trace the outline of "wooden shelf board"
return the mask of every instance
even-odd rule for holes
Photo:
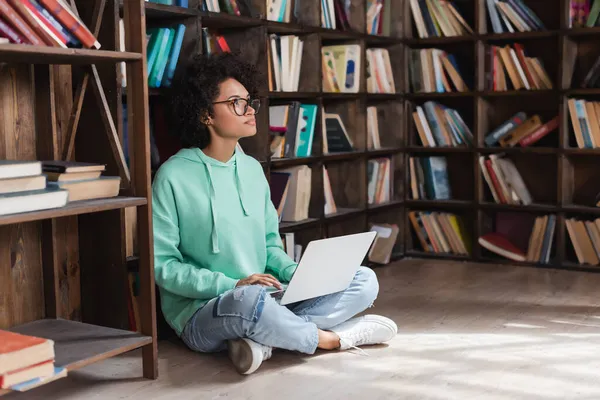
[[[330,153],[322,156],[322,160],[325,162],[330,162],[349,161],[358,159],[362,157],[365,153],[364,151],[353,151],[351,152]]]
[[[570,88],[572,89],[567,89],[563,91],[566,96],[579,96],[596,95],[600,95],[600,88]]]
[[[358,40],[363,39],[366,35],[358,32],[352,31],[345,31],[329,29],[321,27],[315,27],[311,30],[318,32],[323,40]]]
[[[361,208],[342,208],[338,207],[336,213],[329,214],[325,216],[325,219],[329,221],[339,219],[349,218],[363,213],[365,210]]]
[[[514,33],[508,32],[499,34],[495,33],[483,34],[478,37],[484,41],[502,41],[513,40],[536,39],[541,39],[550,38],[558,36],[559,31],[553,30],[546,30],[542,31],[515,32]]]
[[[402,39],[398,37],[379,35],[364,34],[364,39],[367,45],[367,47],[372,46],[384,46],[400,44],[402,43]]]
[[[272,21],[266,20],[267,33],[278,33],[282,34],[289,33],[293,34],[295,33],[299,33],[301,34],[306,31],[311,31],[315,28],[308,27],[304,27],[301,25],[293,23],[288,23],[282,22]]]
[[[556,154],[560,152],[560,149],[556,148],[542,147],[526,146],[528,147],[483,147],[477,148],[477,152],[485,154],[505,153],[510,154],[528,153],[535,154]]]
[[[468,256],[460,255],[449,253],[439,253],[427,252],[419,250],[409,250],[404,254],[408,257],[431,258],[439,258],[455,260],[459,260],[468,261],[469,257]]]
[[[159,3],[145,2],[145,9],[146,15],[148,19],[154,19],[177,18],[185,18],[199,15],[198,14],[198,11],[192,8],[187,8],[170,5],[158,4]]]
[[[74,370],[114,356],[152,343],[152,337],[129,331],[98,326],[74,321],[59,319],[43,319],[14,327],[9,330],[19,333],[50,339],[54,341],[55,355],[55,365],[64,367],[68,370]]]
[[[471,208],[474,206],[474,202],[470,201],[460,200],[429,200],[425,199],[419,200],[410,199],[405,201],[405,203],[408,207],[429,208],[427,207],[436,208]]]
[[[272,99],[301,99],[316,98],[320,96],[320,92],[294,92],[274,91],[270,91],[266,96]]]
[[[504,211],[512,211],[535,212],[542,212],[555,213],[560,211],[559,207],[555,205],[551,204],[532,204],[528,205],[514,204],[500,204],[488,202],[483,202],[479,205],[481,209]]]
[[[565,205],[561,207],[562,211],[568,213],[594,214],[595,215],[600,214],[600,207],[584,206],[572,204],[568,204],[570,205]]]
[[[445,146],[433,147],[412,146],[406,148],[406,153],[470,153],[475,151],[475,148],[466,146],[456,147]]]
[[[0,44],[0,62],[21,63],[50,64],[58,64],[75,65],[86,64],[128,62],[141,60],[143,56],[139,53],[124,52],[101,50],[61,48],[46,46],[38,46],[19,44]]]
[[[322,92],[321,95],[324,100],[352,100],[360,98],[362,95],[366,95],[366,93],[353,93],[331,92]]]
[[[464,35],[460,36],[446,36],[440,37],[418,38],[408,38],[403,41],[409,46],[420,46],[441,45],[455,43],[462,43],[475,42],[478,36],[472,35]]]
[[[261,26],[264,22],[263,20],[244,16],[237,16],[224,13],[217,13],[200,11],[199,14],[201,17],[201,26],[216,29],[239,28],[243,28],[257,26]]]
[[[367,207],[367,211],[370,212],[377,212],[395,208],[398,208],[403,205],[403,200],[393,200],[388,202],[377,204],[368,204]]]
[[[319,162],[321,158],[320,156],[311,156],[309,157],[305,157],[283,158],[279,158],[271,159],[271,166],[274,168],[279,168],[292,166],[312,164]]]
[[[488,90],[480,92],[481,97],[497,97],[530,96],[558,96],[560,93],[560,91],[555,89],[543,89],[527,90],[524,89],[520,90],[516,90],[498,91]]]
[[[600,148],[586,148],[582,149],[576,148],[567,148],[565,149],[564,150],[564,154],[569,155],[600,155]]]
[[[130,207],[141,206],[147,204],[147,199],[140,197],[115,197],[113,198],[99,199],[79,201],[69,203],[65,206],[60,208],[8,215],[0,216],[0,226],[5,225],[35,221],[83,214]]]
[[[422,99],[443,98],[468,97],[472,97],[477,96],[478,92],[471,91],[467,91],[461,92],[456,91],[452,92],[428,92],[410,93],[405,96],[408,99]]]
[[[400,93],[366,93],[367,100],[372,101],[394,100],[398,100],[402,98],[403,95]]]
[[[365,153],[368,157],[376,157],[390,155],[401,153],[403,149],[402,147],[389,147],[385,148],[367,150]]]
[[[310,218],[295,222],[280,222],[279,226],[280,232],[290,232],[296,230],[312,227],[320,223],[320,219],[316,218]]]
[[[587,36],[594,35],[600,35],[600,27],[593,27],[589,28],[574,28],[568,29],[565,31],[565,35],[569,37]]]

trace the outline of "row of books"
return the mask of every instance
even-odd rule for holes
[[[173,27],[150,28],[147,32],[147,56],[148,86],[152,88],[167,87],[171,85],[179,59],[181,49],[186,29],[186,25],[178,24]]]
[[[394,76],[393,73],[388,50],[379,48],[371,48],[366,50],[367,74],[366,84],[367,84],[367,93],[396,93]]]
[[[434,156],[430,157],[409,157],[409,163],[410,185],[412,198],[416,200],[420,199],[437,200],[448,200],[452,199],[452,193],[448,177],[447,158],[442,156]]]
[[[311,195],[312,169],[306,165],[302,165],[275,171],[271,171],[269,180],[272,202],[278,213],[280,222],[295,222],[308,219]]]
[[[448,36],[460,36],[469,34],[473,34],[473,30],[465,20],[461,14],[459,8],[456,7],[455,2],[440,0],[410,0],[410,6],[413,20],[420,38]]]
[[[569,218],[564,221],[577,258],[580,264],[587,264],[596,265],[600,264],[600,219],[596,219],[592,221],[585,221],[574,218]]]
[[[106,167],[100,164],[57,161],[30,161],[0,160],[0,215],[5,215],[63,207],[69,202],[118,196],[120,186],[120,176],[100,176]]]
[[[454,91],[463,92],[470,90],[463,78],[456,60],[455,56],[440,49],[432,48],[426,48],[424,49],[411,49],[409,52],[409,76],[412,92],[416,93],[420,93],[424,92],[428,93],[435,92],[441,93]]]
[[[514,261],[527,262],[549,263],[552,249],[556,223],[556,215],[548,215],[536,216],[532,225],[528,220],[530,217],[524,217],[513,214],[501,214],[496,216],[497,224],[496,229],[483,235],[478,238],[478,242],[482,247],[491,252]]]
[[[297,101],[292,101],[281,104],[269,106],[269,128],[271,136],[270,149],[272,158],[283,158],[308,157],[312,155],[313,144],[318,110],[317,105],[311,104],[303,104]],[[338,113],[327,113],[325,109],[321,111],[321,122],[324,154],[354,151],[354,145],[341,117]]]
[[[100,49],[101,45],[79,17],[64,0],[0,0],[0,35],[15,44],[27,44],[39,46],[47,46],[65,48],[82,48]]]
[[[253,4],[252,0],[201,0],[200,4],[202,11],[215,12],[217,13],[222,12],[232,15],[254,17],[258,15],[257,10]],[[189,1],[187,0],[158,0],[159,2],[166,1]]]
[[[491,24],[494,33],[535,31],[540,30],[545,30],[545,26],[536,14],[521,0],[486,0],[486,6]]]
[[[460,218],[454,214],[445,212],[424,212],[412,211],[408,213],[410,222],[423,251],[438,254],[443,253],[468,256],[471,253],[470,242],[467,232]]]
[[[350,45],[338,45],[324,46],[321,48],[322,60],[322,71],[323,91],[328,92],[342,92],[357,93],[359,89],[361,65],[361,49],[359,44],[352,44]]]
[[[268,74],[270,91],[282,91],[289,92],[298,91],[303,52],[304,41],[301,37],[294,35],[280,35],[272,34],[269,38],[268,54],[269,64],[269,69]]]
[[[576,28],[600,26],[600,22],[599,18],[600,12],[600,0],[569,0],[569,28]]]
[[[55,366],[55,354],[54,341],[46,338],[22,334],[6,330],[0,330],[0,375],[0,389],[9,389],[13,391],[22,392],[66,376],[68,371],[63,367]]]
[[[480,156],[479,159],[482,174],[491,192],[494,199],[497,204],[518,204],[529,205],[534,201],[523,179],[513,161],[502,154],[493,154],[488,156]]]
[[[349,24],[350,16],[351,2],[348,0],[320,0],[321,6],[321,27],[329,29],[336,29],[345,31],[350,30],[350,22]],[[319,0],[311,0],[315,2]]]
[[[392,159],[389,157],[377,158],[369,159],[367,165],[367,176],[368,180],[367,191],[367,200],[369,205],[380,204],[386,203],[391,201],[392,194],[394,190],[394,171]]]
[[[392,0],[366,0],[366,30],[368,34],[377,35],[390,36],[391,22],[394,17],[391,10]]]
[[[559,125],[559,115],[543,123],[542,117],[537,114],[529,116],[523,111],[519,111],[510,118],[495,128],[485,136],[485,142],[486,146],[494,146],[499,145],[502,147],[512,147],[519,145],[522,147],[530,146],[543,138],[549,133],[557,129]]]
[[[379,128],[379,115],[380,109],[376,106],[368,106],[367,109],[367,148],[370,150],[376,150],[382,148],[381,143],[381,138]]]
[[[567,101],[570,119],[577,145],[579,149],[590,148],[596,148],[600,147],[600,102],[596,101],[592,101],[581,99],[571,98]]]
[[[510,45],[500,46],[490,46],[488,53],[491,58],[491,68],[489,77],[491,89],[495,91],[520,90],[521,89],[531,90],[538,89],[553,89],[552,81],[545,69],[543,63],[539,57],[528,57],[522,44],[516,43],[511,47]]]
[[[427,101],[421,106],[417,106],[412,115],[421,142],[424,147],[451,146],[470,146],[473,142],[473,134],[460,115],[457,110],[445,106],[437,102],[431,101]]]

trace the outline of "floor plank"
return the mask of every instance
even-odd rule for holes
[[[226,398],[231,399],[347,399],[539,399],[600,399],[600,383],[596,379],[600,364],[600,315],[599,302],[600,274],[429,260],[406,260],[377,270],[381,287],[379,298],[371,312],[388,315],[398,323],[400,333],[389,345],[367,348],[368,357],[352,352],[319,353],[311,357],[277,351],[253,376],[241,377],[235,373],[225,355],[201,355],[192,353],[174,341],[159,344],[160,379],[152,382],[141,378],[141,362],[136,351],[70,373],[69,377],[23,395],[28,399],[152,399],[165,400]],[[20,396],[8,395],[7,399],[16,399]]]

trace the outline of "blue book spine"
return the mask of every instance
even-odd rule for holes
[[[179,24],[175,34],[175,38],[173,43],[166,70],[164,84],[165,87],[170,87],[175,73],[181,49],[186,28],[184,24]]]
[[[297,145],[296,154],[297,157],[307,157],[311,155],[314,133],[315,121],[316,123],[317,105],[304,104],[300,106],[303,111],[302,115],[302,119],[299,123],[298,141]]]
[[[54,18],[52,14],[40,4],[35,0],[29,0],[30,4],[34,6],[46,19],[52,26],[66,37],[68,47],[75,47],[79,48],[83,46],[80,41],[66,28],[59,22]]]
[[[189,1],[187,0],[176,0],[176,5],[180,7],[187,8],[189,7]]]
[[[428,102],[424,103],[424,111],[426,115],[427,121],[429,124],[433,135],[436,142],[439,146],[447,146],[451,143],[447,143],[445,138],[439,126],[438,120],[436,115],[434,103],[428,101]]]
[[[447,161],[445,157],[436,156],[436,157],[429,157],[430,171],[433,185],[434,199],[437,200],[449,200],[452,198],[451,193],[450,186],[448,178],[447,165]]]
[[[585,111],[585,105],[583,100],[577,100],[575,103],[577,117],[581,128],[582,134],[584,141],[584,148],[592,148],[594,147],[592,143],[591,137],[591,133],[588,129],[586,122]]]

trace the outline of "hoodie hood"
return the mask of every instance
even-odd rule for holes
[[[242,159],[236,146],[233,156],[226,162],[222,162],[206,155],[200,148],[189,148],[180,150],[174,157],[180,157],[195,162],[199,162],[203,164],[207,172],[208,182],[210,193],[210,207],[212,218],[211,237],[212,251],[215,255],[220,252],[219,247],[219,241],[217,229],[218,215],[216,208],[216,194],[213,170],[215,168],[235,168],[235,184],[238,196],[245,217],[249,215],[249,210],[243,189],[240,164]]]

